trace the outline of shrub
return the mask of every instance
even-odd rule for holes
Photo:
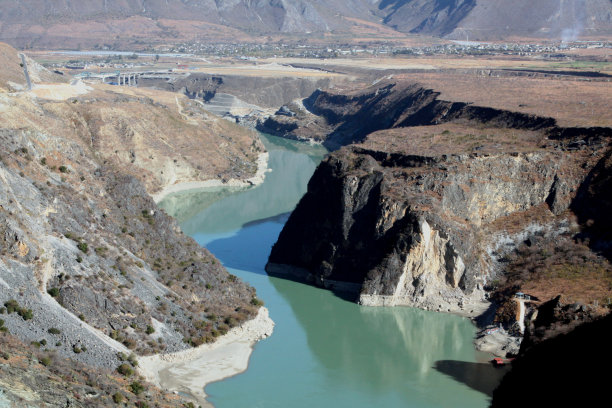
[[[48,289],[48,294],[53,297],[55,298],[55,297],[59,296],[59,289],[55,287]]]
[[[122,375],[128,377],[133,375],[133,370],[130,364],[124,363],[117,367],[117,372]]]
[[[76,354],[78,354],[82,352],[82,350],[78,345],[74,345],[73,348],[73,352]]]
[[[83,314],[79,314],[79,316],[78,316],[80,320],[85,321],[85,316]]]
[[[51,363],[52,361],[50,357],[46,356],[42,358],[39,361],[43,366],[48,367]]]
[[[60,334],[61,332],[60,330],[54,327],[48,329],[48,333],[53,334]]]
[[[4,305],[6,308],[7,313],[10,314],[14,312],[16,312],[21,316],[23,320],[29,320],[33,318],[33,312],[31,309],[27,309],[20,307],[17,301],[13,299],[10,300],[5,302]]]
[[[19,309],[19,305],[17,301],[13,299],[10,300],[5,302],[4,305],[6,308],[7,313],[10,314],[18,310]]]
[[[33,311],[30,309],[19,308],[18,313],[22,318],[24,320],[29,320],[33,318]]]
[[[122,403],[125,397],[120,392],[116,392],[112,397],[113,401],[117,404]]]
[[[132,392],[133,393],[137,395],[144,391],[145,389],[145,387],[137,381],[135,381],[130,384],[130,389]]]
[[[155,330],[151,325],[147,325],[146,329],[146,333],[150,335],[151,334],[155,332]]]
[[[88,251],[88,244],[84,242],[80,242],[77,244],[77,248],[83,252],[83,253],[87,253]]]
[[[250,302],[252,305],[257,306],[263,306],[264,304],[264,302],[256,297],[253,297]]]
[[[68,168],[64,165],[62,165],[59,167],[59,171],[62,173],[66,173],[68,172]]]
[[[126,338],[123,342],[124,345],[130,349],[135,349],[137,345],[135,340],[131,338]]]
[[[127,359],[127,360],[133,367],[137,367],[138,366],[138,362],[134,353],[131,353]]]

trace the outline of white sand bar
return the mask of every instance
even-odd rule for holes
[[[216,179],[200,181],[179,181],[164,188],[159,192],[151,195],[157,204],[165,197],[170,194],[186,191],[204,189],[223,186],[232,187],[244,187],[255,186],[263,183],[265,176],[268,171],[269,152],[265,152],[259,154],[257,162],[257,171],[254,176],[246,180],[241,180],[231,179],[226,182]]]
[[[274,322],[270,319],[268,311],[265,307],[261,307],[256,317],[231,330],[212,344],[205,344],[195,348],[174,353],[153,355],[139,358],[138,372],[150,382],[165,390],[173,391],[190,396],[204,407],[212,407],[205,399],[204,387],[208,384],[244,372],[247,368],[253,345],[258,341],[271,335],[274,328]]]

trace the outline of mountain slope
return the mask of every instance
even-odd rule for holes
[[[115,369],[119,363],[117,352],[131,350],[139,354],[181,350],[213,339],[236,325],[255,316],[254,289],[229,274],[210,253],[180,231],[175,221],[157,207],[150,194],[175,181],[209,179],[217,176],[229,178],[251,171],[259,144],[253,140],[251,133],[221,119],[214,118],[182,98],[164,92],[123,89],[100,85],[99,89],[74,82],[70,84],[36,83],[32,91],[0,92],[0,294],[0,311],[5,329],[25,343],[38,342],[51,351],[91,366]],[[0,60],[8,63],[17,58],[17,51],[0,43]],[[17,69],[8,69],[12,79],[19,81]],[[9,82],[0,71],[0,83]]]
[[[253,41],[260,34],[322,32],[345,33],[355,31],[355,24],[364,29],[368,26],[390,27],[398,32],[439,36],[455,39],[469,39],[479,40],[515,37],[537,37],[559,39],[574,39],[580,36],[603,36],[612,34],[612,2],[608,0],[544,0],[536,2],[521,0],[511,2],[499,0],[310,0],[198,0],[83,0],[78,2],[70,0],[33,0],[26,2],[14,0],[0,0],[0,39],[19,46],[53,47],[64,46],[72,47],[102,45],[119,46],[138,42],[183,41],[197,38],[212,41],[244,40]]]

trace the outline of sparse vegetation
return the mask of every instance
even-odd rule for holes
[[[131,390],[130,384],[126,382],[126,378],[118,373],[87,366],[70,359],[51,353],[40,351],[36,346],[23,344],[16,337],[9,335],[1,335],[0,340],[0,361],[8,361],[11,366],[11,380],[18,382],[25,392],[39,392],[42,404],[46,406],[65,406],[65,396],[77,393],[82,396],[84,391],[88,393],[88,398],[85,402],[87,407],[110,406],[114,403],[134,407],[138,400],[134,394],[125,392]],[[165,394],[155,387],[148,387],[146,391],[146,401],[153,407],[171,407],[182,406],[186,401],[179,396],[171,394]],[[45,384],[45,393],[40,393],[40,383]],[[39,366],[28,363],[36,360],[41,364]],[[22,365],[20,361],[29,362]],[[141,384],[144,390],[145,385]]]
[[[120,392],[116,392],[113,396],[112,398],[114,403],[119,404],[123,402],[125,398]]]
[[[131,392],[137,395],[138,395],[144,391],[145,389],[145,388],[140,382],[136,381],[135,381],[130,384],[130,388]]]
[[[518,291],[523,291],[544,301],[561,294],[564,303],[582,302],[582,303],[602,306],[608,304],[608,300],[612,297],[612,267],[606,259],[594,253],[584,244],[575,241],[568,236],[549,237],[545,236],[536,236],[519,247],[516,252],[508,257],[507,271],[504,276],[500,277],[494,296],[498,298],[506,298]]]
[[[52,359],[48,356],[44,356],[46,357],[42,357],[39,361],[43,366],[47,367],[51,365],[52,361]]]
[[[255,297],[253,297],[250,302],[251,304],[251,305],[259,307],[264,305],[264,302],[261,300]]]
[[[12,299],[5,302],[4,305],[6,308],[8,314],[15,312],[20,316],[21,316],[23,320],[29,320],[33,318],[33,311],[30,309],[26,309],[20,306],[16,300]]]
[[[117,367],[117,372],[124,376],[128,377],[132,376],[134,372],[133,371],[132,366],[129,364],[123,363]]]

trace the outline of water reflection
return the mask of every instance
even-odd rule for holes
[[[204,198],[197,203],[211,203],[203,210],[181,209],[195,214],[181,223],[182,229],[214,253],[232,273],[256,287],[258,296],[264,299],[276,324],[274,335],[256,345],[248,370],[243,374],[207,386],[206,391],[216,407],[288,407],[299,408],[322,407],[345,408],[372,407],[477,407],[486,405],[486,397],[454,379],[453,375],[443,371],[449,366],[444,364],[435,370],[436,361],[451,360],[474,361],[474,351],[471,344],[474,329],[468,320],[453,316],[405,308],[364,308],[340,298],[328,291],[287,280],[268,277],[263,270],[271,248],[290,212],[305,191],[307,182],[323,154],[323,149],[273,138],[265,140],[271,153],[270,163],[273,170],[263,185],[224,197]]]
[[[360,307],[332,296],[327,291],[315,289],[310,290],[296,289],[296,283],[278,279],[271,279],[271,283],[290,306],[307,336],[307,342],[311,352],[326,369],[330,383],[350,382],[354,386],[378,394],[400,390],[409,399],[417,387],[420,393],[447,384],[446,379],[440,376],[434,368],[435,362],[442,359],[455,359],[474,360],[475,354],[471,340],[475,329],[469,320],[450,315],[409,308],[378,308]],[[340,378],[333,373],[343,373]]]
[[[266,181],[262,185],[238,191],[225,188],[211,191],[205,190],[193,191],[174,194],[163,200],[160,204],[169,214],[184,213],[178,217],[184,232],[190,236],[205,231],[209,234],[216,234],[237,230],[247,223],[272,217],[292,211],[306,190],[307,182],[321,159],[327,152],[322,146],[305,144],[286,140],[272,136],[263,136],[262,139],[270,153],[269,164],[270,171],[266,176]]]
[[[192,218],[202,212],[212,204],[221,200],[226,197],[245,189],[236,187],[213,187],[204,189],[190,190],[170,195],[160,201],[159,206],[165,210],[170,215],[175,218],[181,223]]]

